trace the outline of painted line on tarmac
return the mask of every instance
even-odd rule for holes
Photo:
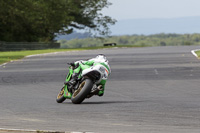
[[[0,128],[0,132],[4,131],[5,132],[38,132],[36,130],[32,130],[18,129],[10,129],[4,128]]]
[[[197,54],[194,52],[199,51],[200,51],[200,49],[194,49],[196,50],[192,50],[191,52],[195,57],[199,58]]]
[[[7,62],[6,63],[0,64],[0,67],[6,68],[4,67],[9,63],[11,63],[15,61],[13,60]],[[19,60],[14,60],[17,61]]]
[[[17,132],[24,133],[41,133],[39,132],[44,133],[69,133],[71,132],[59,131],[55,131],[41,130],[34,130],[20,129],[14,129],[0,128],[0,132],[5,132],[6,133],[7,132],[12,133],[13,131],[13,133]]]
[[[41,133],[39,132],[44,133],[95,133],[93,132],[79,132],[71,131],[73,132],[65,131],[57,131],[43,130],[34,130],[20,129],[14,129],[0,128],[0,133],[3,132],[4,133],[8,133],[6,132],[11,133],[16,133],[14,132],[23,133]]]
[[[8,63],[4,63],[0,65],[0,67],[3,66],[4,66]]]
[[[35,57],[42,56],[55,55],[65,53],[72,53],[82,51],[87,51],[85,50],[73,50],[75,51],[71,50],[73,51],[66,51],[52,52],[39,54],[29,55],[24,57],[26,58]]]
[[[26,58],[29,58],[29,57],[46,56],[46,55],[55,55],[59,53],[62,53],[62,52],[52,52],[52,53],[34,54],[34,55],[28,55],[28,56],[25,56]],[[64,53],[64,52],[63,53]]]

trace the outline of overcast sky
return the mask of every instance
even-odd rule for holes
[[[130,19],[147,18],[172,18],[183,17],[196,16],[200,16],[200,0],[107,0],[112,3],[114,4],[109,7],[109,8],[103,10],[102,13],[118,20]]]

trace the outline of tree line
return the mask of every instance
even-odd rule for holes
[[[168,34],[160,33],[162,34],[148,35],[149,36],[141,35],[132,35],[118,36],[114,36],[102,39],[96,38],[77,39],[69,40],[60,40],[57,42],[61,43],[61,47],[64,48],[73,48],[90,47],[103,46],[104,43],[116,43],[117,45],[124,46],[136,46],[134,47],[141,46],[174,46],[193,45],[200,45],[200,34]]]
[[[72,33],[74,29],[85,29],[92,30],[94,34],[105,35],[109,33],[109,26],[115,23],[117,21],[108,16],[105,16],[99,12],[110,5],[112,4],[105,0],[0,0],[0,41],[15,42],[46,42],[53,41],[56,35],[63,34],[68,34]]]

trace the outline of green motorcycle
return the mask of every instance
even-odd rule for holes
[[[102,85],[100,85],[101,82],[105,82],[107,80],[109,73],[109,67],[104,63],[94,63],[96,64],[92,66],[86,65],[85,64],[80,62],[78,65],[82,66],[81,67],[76,83],[73,85],[65,84],[72,79],[72,76],[76,67],[77,64],[75,65],[70,64],[69,68],[69,72],[66,78],[66,81],[64,85],[58,95],[56,100],[58,103],[62,103],[63,101],[67,99],[71,99],[72,103],[77,104],[79,104],[83,102],[85,98],[89,98],[93,96],[98,94],[98,92],[102,90]]]

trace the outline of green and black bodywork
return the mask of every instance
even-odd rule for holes
[[[62,103],[65,99],[71,99],[72,102],[76,104],[78,104],[82,102],[85,98],[89,98],[94,95],[97,95],[102,96],[104,93],[105,86],[107,79],[107,78],[110,73],[110,68],[107,64],[102,62],[98,63],[96,63],[93,61],[80,61],[74,65],[70,65],[69,68],[69,72],[66,78],[65,83],[69,82],[72,78],[73,74],[77,74],[78,75],[78,79],[75,85],[72,86],[68,84],[64,84],[64,85],[61,90],[56,99],[58,103]],[[83,71],[89,71],[84,74],[83,75]],[[102,74],[103,72],[103,76]]]

